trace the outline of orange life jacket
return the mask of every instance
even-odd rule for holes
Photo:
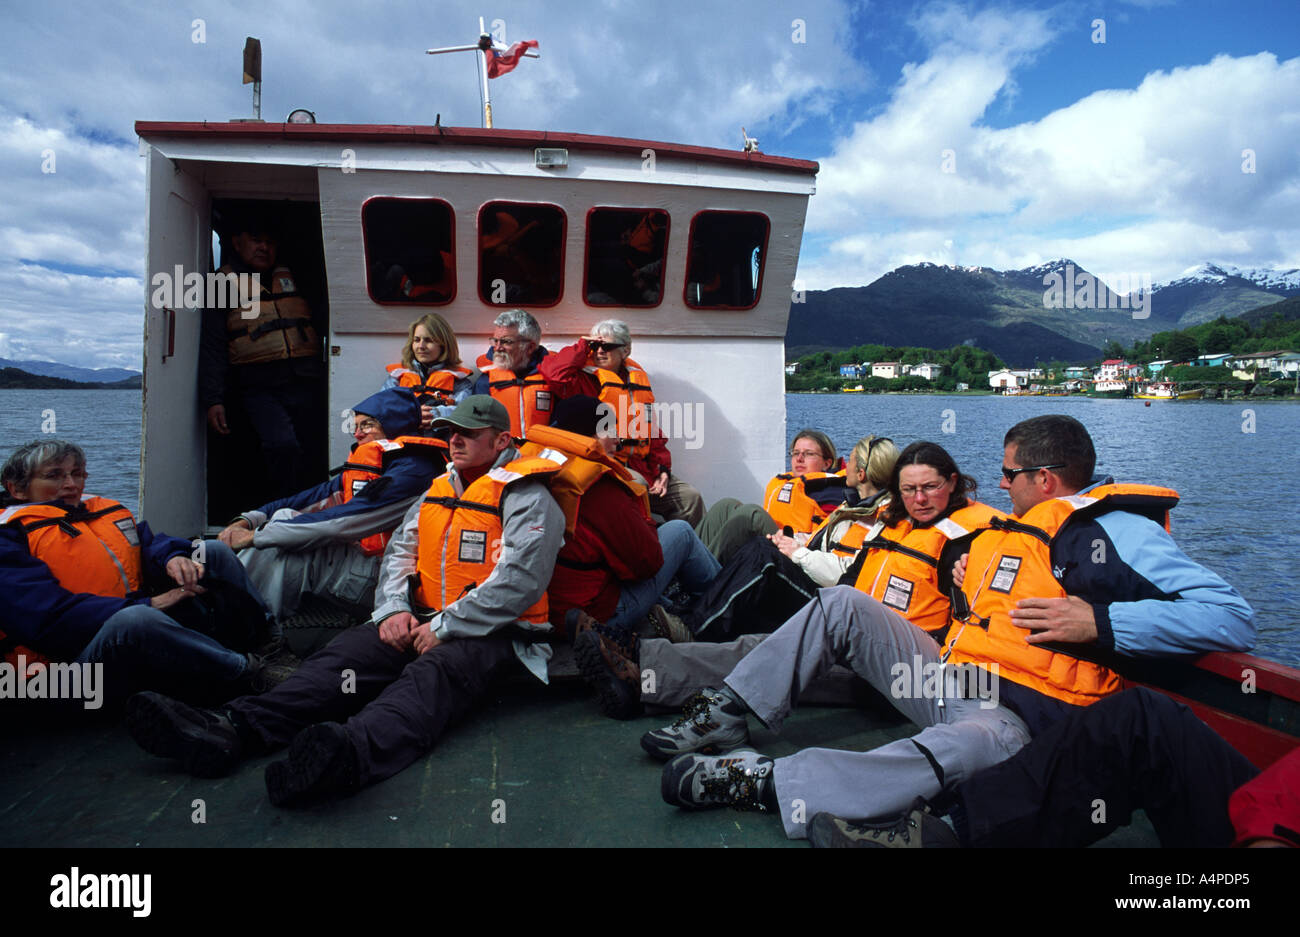
[[[932,632],[948,626],[950,615],[950,599],[937,588],[941,553],[949,541],[966,536],[986,526],[995,518],[1005,518],[1005,514],[985,504],[972,502],[926,527],[917,527],[907,518],[889,527],[879,522],[872,530],[872,535],[862,545],[866,554],[854,586],[897,612],[921,629]]]
[[[508,485],[526,477],[554,475],[562,468],[554,462],[540,458],[520,458],[491,470],[474,481],[458,497],[447,473],[435,479],[425,497],[419,513],[418,530],[417,580],[414,590],[415,601],[426,610],[441,611],[487,579],[499,560],[503,533],[501,501]],[[539,624],[548,622],[548,604],[545,594],[519,615],[520,619]]]
[[[1050,545],[1067,524],[1114,510],[1129,510],[1149,516],[1168,527],[1168,512],[1180,497],[1174,490],[1153,485],[1102,485],[1083,494],[1048,500],[1031,507],[1022,517],[994,521],[972,541],[962,590],[970,611],[961,621],[954,613],[954,631],[944,655],[954,663],[997,664],[999,676],[1074,705],[1088,705],[1121,689],[1121,678],[1110,668],[1025,642],[1030,630],[1013,625],[1008,612],[1023,598],[1061,598],[1067,594],[1053,574]]]
[[[451,406],[455,402],[453,398],[455,383],[458,378],[467,378],[474,374],[472,370],[459,365],[451,366],[430,372],[427,378],[422,378],[418,370],[406,368],[401,362],[387,365],[387,372],[394,376],[399,386],[413,389],[417,402],[423,405],[427,403],[436,406]]]
[[[226,329],[229,352],[229,362],[232,366],[319,355],[321,350],[320,341],[311,323],[310,307],[297,291],[292,275],[287,267],[277,267],[269,274],[261,274],[261,294],[252,300],[250,306],[238,307],[238,298],[229,304],[226,317]],[[229,264],[218,271],[224,274],[235,272]]]
[[[646,487],[635,480],[628,468],[607,456],[596,439],[545,425],[532,425],[526,431],[527,440],[518,448],[522,456],[550,459],[562,465],[562,469],[549,480],[551,495],[565,514],[566,534],[572,536],[575,530],[581,496],[607,474],[634,495],[646,519],[651,518]]]
[[[626,462],[628,458],[646,459],[650,450],[654,396],[648,375],[636,362],[629,358],[623,362],[628,375],[625,380],[615,372],[592,366],[583,369],[594,375],[599,385],[598,399],[612,408],[609,413],[615,419],[620,439],[619,459]]]
[[[359,494],[368,483],[381,477],[393,458],[397,457],[404,446],[423,445],[440,448],[445,451],[448,447],[444,440],[424,437],[402,436],[395,440],[382,439],[359,444],[354,447],[348,461],[342,465],[341,494],[342,502],[346,503]],[[359,541],[359,546],[363,555],[374,556],[383,553],[391,537],[392,529],[370,535]]]
[[[834,505],[825,507],[808,492],[837,487],[844,493],[845,479],[842,473],[809,472],[801,476],[790,473],[783,473],[776,476],[768,483],[764,497],[763,508],[776,523],[778,528],[791,527],[794,533],[812,534],[834,509]]]
[[[488,370],[490,395],[504,405],[510,417],[512,438],[522,438],[527,428],[536,424],[546,424],[550,421],[553,402],[553,394],[545,377],[536,372],[520,379],[511,369],[493,367]]]
[[[30,554],[44,563],[63,589],[73,592],[124,598],[142,588],[143,570],[138,531],[130,511],[114,500],[88,495],[77,508],[55,503],[13,505],[0,513],[0,523],[23,529]],[[48,658],[28,648],[5,641],[4,633],[0,631],[0,648],[4,648],[4,659],[16,667],[19,654],[25,656],[29,667],[36,662],[48,662]]]

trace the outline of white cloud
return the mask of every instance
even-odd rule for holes
[[[928,8],[914,23],[931,48],[928,59],[907,65],[882,112],[856,124],[825,161],[809,214],[810,241],[825,248],[806,254],[799,273],[809,288],[865,284],[896,266],[921,259],[966,265],[1017,266],[1065,255],[1093,269],[1154,270],[1165,276],[1205,259],[1294,266],[1299,261],[1296,218],[1300,215],[1300,58],[1281,62],[1268,52],[1239,58],[1220,56],[1205,64],[1150,73],[1137,88],[1098,91],[1034,121],[999,130],[982,124],[985,113],[1013,85],[1014,68],[1047,49],[1053,37],[1049,14],[1035,11],[986,11],[972,16],[952,4]],[[1254,152],[1256,172],[1242,172],[1247,149]]]

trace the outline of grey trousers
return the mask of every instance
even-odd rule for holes
[[[275,549],[248,548],[238,554],[239,559],[277,621],[293,615],[298,610],[303,592],[335,597],[352,605],[371,606],[382,556],[364,556],[355,544],[347,543],[331,543],[312,550],[292,552]],[[277,511],[273,518],[280,517],[281,511]]]
[[[718,687],[737,664],[766,638],[766,634],[749,634],[727,643],[673,643],[665,639],[642,639],[639,643],[639,664],[641,675],[641,698],[644,703],[668,707],[679,707],[707,688]]]
[[[788,838],[806,838],[806,824],[818,811],[858,819],[902,814],[917,796],[932,797],[972,776],[975,772],[1009,758],[1029,741],[1030,733],[1019,717],[996,702],[996,676],[993,699],[962,698],[952,678],[958,669],[945,667],[946,687],[939,693],[940,678],[924,679],[935,673],[941,650],[931,637],[894,612],[853,587],[841,586],[821,590],[816,598],[745,657],[724,681],[770,729],[777,732],[808,684],[840,661],[889,698],[901,713],[923,729],[916,735],[864,752],[813,748],[775,761],[773,776],[782,821]]]

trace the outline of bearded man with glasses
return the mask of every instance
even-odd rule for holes
[[[530,425],[550,425],[554,399],[552,386],[539,368],[548,355],[548,350],[541,345],[540,327],[535,318],[525,310],[516,308],[502,313],[494,319],[494,332],[488,352],[477,360],[477,365],[482,372],[475,384],[473,394],[488,395],[502,403],[510,417],[512,438],[523,439]]]

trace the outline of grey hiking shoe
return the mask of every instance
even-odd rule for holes
[[[672,643],[686,643],[694,641],[694,635],[682,620],[677,616],[669,612],[661,604],[654,604],[648,614],[655,636],[668,640]]]
[[[287,657],[265,656],[248,652],[246,669],[240,676],[241,683],[248,688],[253,695],[259,695],[273,689],[293,674],[301,663],[300,659],[290,653]]]
[[[681,716],[669,726],[650,731],[641,737],[641,746],[646,752],[663,761],[689,752],[725,752],[745,745],[749,739],[744,705],[722,690],[708,689],[694,697],[685,707]]]
[[[661,796],[669,804],[689,809],[729,806],[736,809],[766,811],[771,808],[771,779],[774,763],[772,759],[752,751],[737,751],[727,755],[716,757],[692,754],[679,757],[665,765],[661,780]]]
[[[851,822],[828,813],[817,813],[809,824],[808,838],[812,846],[820,848],[960,848],[960,843],[955,833],[943,820],[933,815],[923,798],[917,798],[909,812],[898,819],[876,822]]]

